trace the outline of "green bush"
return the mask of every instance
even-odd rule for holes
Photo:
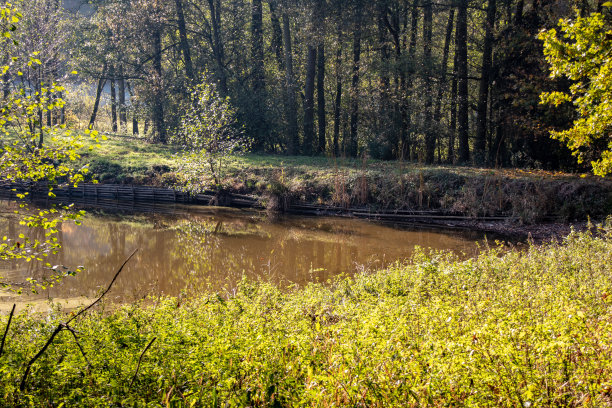
[[[83,357],[72,334],[64,330],[34,366],[23,393],[18,388],[25,364],[42,346],[58,322],[65,318],[59,312],[47,317],[26,313],[16,316],[10,329],[4,356],[0,357],[0,406],[42,406],[207,406],[602,406],[612,404],[612,230],[598,230],[599,238],[589,233],[573,233],[561,244],[551,244],[522,251],[489,249],[477,258],[461,262],[448,253],[417,254],[411,263],[375,273],[287,291],[268,284],[245,282],[232,294],[209,293],[187,302],[172,298],[92,313],[73,323],[88,360]],[[132,385],[141,354],[143,362]],[[140,354],[154,337],[150,351]]]

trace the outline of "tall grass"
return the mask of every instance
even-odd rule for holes
[[[196,300],[158,299],[147,305],[135,304],[86,316],[73,324],[87,359],[82,355],[72,334],[64,331],[34,367],[24,393],[17,389],[26,362],[40,349],[61,317],[61,312],[48,317],[24,313],[14,318],[0,364],[0,406],[153,406],[268,406],[355,407],[378,406],[493,406],[497,407],[572,406],[602,407],[612,405],[612,229],[589,233],[573,233],[562,242],[509,251],[488,248],[477,258],[461,262],[448,253],[418,253],[411,262],[374,273],[285,291],[270,285],[245,281],[232,293],[208,293]],[[156,341],[143,353],[153,337]]]

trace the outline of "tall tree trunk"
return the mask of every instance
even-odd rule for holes
[[[474,146],[474,159],[477,164],[484,164],[486,156],[485,152],[487,136],[487,116],[488,100],[492,60],[493,32],[493,28],[495,23],[496,7],[496,0],[488,0],[487,13],[487,17],[485,23],[485,35],[480,84],[477,108],[477,121],[476,138]]]
[[[270,0],[268,4],[269,6],[272,29],[272,37],[271,44],[280,72],[284,71],[283,46],[282,34],[282,30],[280,20],[278,14],[276,1]]]
[[[457,54],[455,54],[453,66],[453,75],[451,89],[450,114],[450,123],[448,149],[448,162],[452,164],[455,162],[455,152],[454,148],[457,129],[457,82]]]
[[[286,74],[286,112],[288,125],[287,136],[288,154],[295,155],[299,153],[299,141],[297,117],[297,108],[294,79],[293,66],[292,44],[289,17],[286,11],[282,15],[283,25],[283,38]]]
[[[419,11],[418,13],[419,0],[413,0],[411,11],[411,19],[410,38],[408,50],[409,69],[406,76],[405,99],[403,104],[404,106],[402,114],[406,130],[405,135],[405,139],[402,143],[402,148],[401,157],[404,158],[408,157],[411,159],[413,158],[414,146],[412,146],[410,134],[412,125],[411,110],[408,104],[410,94],[414,93],[413,87],[415,68],[417,64],[416,59],[416,48],[417,42]]]
[[[447,23],[442,62],[440,66],[440,79],[434,112],[434,121],[438,126],[438,128],[442,129],[441,122],[442,117],[441,112],[442,101],[447,84],[446,81],[448,66],[448,60],[454,22],[454,15],[455,11],[453,7],[449,11],[448,23]]]
[[[325,95],[325,47],[322,43],[318,45],[317,56],[317,88],[318,132],[318,153],[325,153],[326,149],[326,133],[327,123],[326,118]]]
[[[109,70],[110,82],[111,104],[111,124],[113,133],[117,133],[118,130],[117,125],[117,108],[116,87],[116,83],[115,70],[114,65],[110,65]]]
[[[379,119],[380,123],[378,128],[382,138],[385,148],[382,152],[382,157],[386,159],[390,158],[394,147],[397,143],[393,127],[389,125],[391,124],[390,108],[390,84],[389,69],[390,53],[387,35],[388,26],[387,25],[387,6],[386,2],[380,2],[378,6],[378,19],[377,23],[378,27],[378,39],[380,51],[380,59],[381,63],[380,72],[380,87],[379,85],[380,94]]]
[[[334,115],[333,152],[335,158],[340,154],[339,143],[341,116],[341,108],[343,87],[342,78],[342,34],[341,25],[338,23],[338,33],[335,70],[336,82],[336,93],[334,103]]]
[[[362,25],[362,6],[359,4],[355,4],[355,19],[353,37],[353,73],[351,87],[351,103],[350,126],[350,132],[349,155],[352,157],[356,157],[358,152],[358,136],[359,114],[359,94],[361,47]]]
[[[190,50],[188,40],[182,0],[175,0],[179,33],[181,50],[183,54],[185,66],[185,72],[187,76],[190,80],[194,80],[194,73]]]
[[[404,100],[406,96],[406,73],[402,67],[402,54],[405,47],[403,40],[405,40],[405,31],[407,27],[407,12],[402,14],[402,7],[398,4],[395,9],[391,11],[391,21],[388,20],[386,14],[383,14],[384,21],[391,35],[395,51],[395,67],[396,97],[393,115],[392,125],[392,157],[397,158],[402,157],[401,147],[406,138],[405,115],[406,110]],[[406,15],[403,29],[401,23],[402,15]]]
[[[101,75],[99,79],[96,91],[96,95],[93,108],[88,127],[89,129],[93,128],[97,115],[101,98],[102,92],[106,82],[107,66],[105,62],[104,64]]]
[[[124,75],[123,66],[120,65],[118,69],[119,69],[118,85],[119,85],[119,112],[120,130],[123,132],[127,132],[127,115],[126,106],[125,91],[126,93],[125,84],[125,80]]]
[[[53,113],[51,109],[47,109],[46,116],[47,127],[49,127],[53,126]],[[44,81],[46,83],[51,83],[52,81],[50,78],[49,72],[44,72],[43,70],[44,73],[48,75],[49,76],[43,77],[45,78]]]
[[[260,149],[265,145],[268,132],[266,105],[267,107],[267,99],[265,83],[264,49],[263,30],[263,11],[262,0],[252,0],[251,7],[251,65],[252,93],[250,97],[252,105],[259,107],[250,113],[250,127],[254,142],[254,148]]]
[[[65,111],[65,105],[62,105],[61,109],[60,110],[59,124],[62,125],[66,124],[65,123],[65,116],[66,118]],[[59,98],[62,99],[63,99],[64,95],[61,91],[59,94]]]
[[[211,21],[213,36],[213,45],[212,43],[213,53],[216,64],[216,74],[218,79],[220,93],[223,97],[228,95],[227,78],[225,73],[224,58],[224,48],[222,40],[221,42],[220,23],[220,0],[208,0],[209,7],[211,15]]]
[[[491,154],[493,158],[492,163],[496,168],[502,167],[504,165],[505,147],[505,133],[507,128],[504,119],[499,116],[496,128],[496,137],[491,150],[492,150]],[[503,111],[501,108],[498,115],[500,116],[503,115]]]
[[[255,92],[263,91],[265,87],[264,55],[263,34],[263,21],[262,0],[252,0],[251,8],[251,41],[252,67],[253,88]]]
[[[314,122],[314,91],[315,85],[316,63],[317,50],[314,45],[310,44],[307,51],[306,72],[304,95],[304,129],[303,154],[308,155],[312,155],[313,142],[315,137]]]
[[[155,131],[154,140],[157,142],[164,144],[167,142],[167,137],[164,118],[163,93],[163,88],[162,55],[161,31],[157,27],[153,34],[154,50],[153,67],[155,72],[156,90],[157,95],[153,103],[153,113],[154,133]]]
[[[44,128],[43,119],[42,100],[41,102],[42,94],[42,87],[43,79],[42,70],[42,66],[37,70],[36,85],[36,99],[39,107],[38,110],[38,116],[39,138],[38,147],[39,149],[43,147],[44,139]]]
[[[468,0],[458,0],[458,14],[456,30],[456,41],[458,88],[458,127],[459,149],[459,160],[462,164],[470,161],[469,142],[468,81],[467,28],[467,12]]]
[[[139,107],[137,103],[133,103],[132,106],[132,134],[134,135],[138,135],[139,133],[138,110]],[[134,93],[131,86],[129,81],[125,80],[124,82],[130,95],[131,100],[134,101]],[[127,128],[126,131],[127,133]]]
[[[316,9],[314,13],[315,23],[315,28],[318,35],[317,38],[318,42],[317,49],[317,108],[318,140],[315,141],[317,153],[324,153],[326,149],[326,129],[327,125],[325,105],[325,49],[326,27],[326,21],[327,5],[326,0],[318,0],[315,4]]]
[[[425,99],[424,126],[426,151],[425,160],[428,165],[434,163],[435,145],[435,134],[432,125],[432,86],[431,79],[432,65],[431,50],[433,23],[432,0],[423,0],[424,11],[423,34],[424,86]]]

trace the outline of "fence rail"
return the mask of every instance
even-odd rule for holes
[[[197,194],[168,188],[145,186],[82,183],[77,186],[60,186],[53,189],[54,197],[50,196],[48,188],[42,185],[19,183],[0,183],[0,199],[7,200],[17,199],[17,195],[27,193],[28,198],[39,203],[49,202],[66,204],[73,203],[83,206],[119,210],[144,212],[155,211],[168,211],[168,204],[191,204],[243,208],[264,209],[261,199],[254,196],[228,193],[218,194],[210,190]],[[484,217],[474,217],[470,215],[439,210],[371,210],[366,207],[348,208],[330,205],[319,205],[303,203],[292,203],[285,211],[290,214],[320,216],[339,216],[360,218],[395,223],[425,224],[450,223],[461,221],[482,221],[493,222],[516,221],[517,218],[502,214]]]
[[[246,208],[262,208],[258,198],[251,196],[235,194],[228,194],[218,195],[211,191],[198,194],[168,188],[145,186],[82,183],[77,186],[62,186],[54,187],[52,191],[53,195],[49,195],[49,190],[45,185],[18,183],[1,183],[0,188],[0,199],[9,200],[17,199],[19,194],[26,194],[30,200],[41,201],[50,201],[62,203],[76,203],[81,204],[107,206],[111,203],[115,206],[128,208],[143,207],[148,205],[167,204],[185,204],[218,205]]]

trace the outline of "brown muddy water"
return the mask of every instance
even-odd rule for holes
[[[485,238],[480,234],[459,232],[399,229],[367,221],[341,218],[287,217],[270,217],[260,212],[204,207],[180,207],[169,212],[144,214],[88,213],[80,226],[70,223],[63,223],[59,237],[62,247],[58,254],[49,256],[44,262],[74,268],[81,265],[86,269],[75,277],[67,277],[59,284],[32,294],[26,282],[28,276],[40,280],[50,273],[43,263],[0,261],[0,276],[14,285],[22,285],[24,294],[16,296],[0,288],[0,312],[6,312],[15,301],[22,307],[29,303],[36,309],[45,310],[51,300],[69,308],[95,298],[109,282],[118,268],[136,248],[137,253],[127,265],[107,297],[119,302],[130,302],[152,295],[192,295],[210,289],[231,292],[243,277],[268,281],[287,286],[293,284],[303,285],[309,282],[323,282],[339,274],[351,275],[364,270],[376,270],[410,257],[417,246],[473,255],[477,252],[477,242]],[[3,235],[20,228],[11,212],[15,204],[1,203],[0,208],[0,230]]]

